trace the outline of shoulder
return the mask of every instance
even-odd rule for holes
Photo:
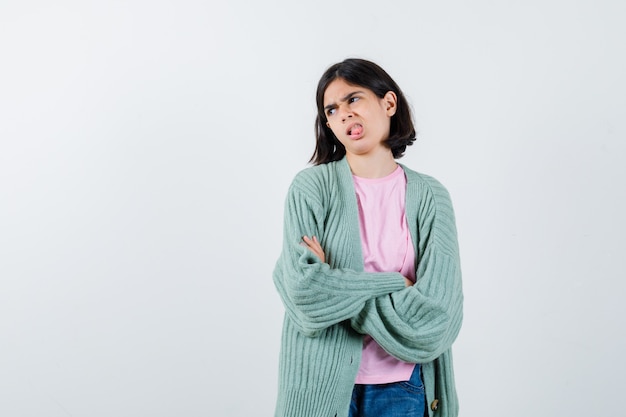
[[[338,161],[309,167],[302,170],[295,175],[290,187],[290,192],[304,192],[313,195],[320,195],[325,194],[331,189],[336,187],[342,176],[343,166],[343,161]]]
[[[404,167],[407,178],[407,207],[411,205],[412,211],[423,224],[431,223],[441,226],[454,228],[455,218],[454,211],[450,195],[445,186],[435,178],[431,176],[413,171]]]
[[[403,165],[401,165],[405,173],[407,180],[407,187],[416,189],[422,198],[427,198],[439,201],[450,201],[450,196],[448,190],[440,181],[433,177],[413,170]]]
[[[407,178],[407,213],[412,213],[417,220],[420,235],[425,237],[426,241],[447,253],[454,256],[458,256],[458,249],[455,216],[450,196],[446,188],[436,179],[431,176],[416,172],[404,167]]]

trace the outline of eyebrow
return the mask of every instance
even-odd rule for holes
[[[363,94],[363,91],[359,90],[357,90],[349,93],[340,100],[340,102],[344,102],[348,100],[353,96],[359,94]],[[338,105],[336,103],[332,103],[327,105],[324,107],[324,112],[326,112],[330,109],[334,108]]]

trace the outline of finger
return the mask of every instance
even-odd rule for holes
[[[313,242],[317,248],[318,247],[321,251],[322,249],[322,248],[321,244],[315,235],[314,237],[313,235]]]
[[[303,244],[314,253],[319,254],[320,249],[321,251],[321,246],[312,240],[307,236],[303,236]]]
[[[311,248],[315,248],[319,250],[321,250],[322,249],[320,244],[319,241],[317,241],[316,237],[312,237],[314,238],[312,239],[307,236],[304,236],[303,239],[307,246]]]

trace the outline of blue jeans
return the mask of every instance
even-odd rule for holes
[[[352,395],[349,417],[423,417],[425,414],[425,391],[421,375],[421,366],[417,363],[409,381],[399,382],[384,384],[355,384]]]

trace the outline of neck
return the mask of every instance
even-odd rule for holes
[[[391,150],[386,149],[385,152],[379,152],[374,154],[362,155],[357,155],[349,153],[346,156],[349,165],[353,175],[364,178],[382,178],[394,172],[397,167],[397,164],[393,157]]]

